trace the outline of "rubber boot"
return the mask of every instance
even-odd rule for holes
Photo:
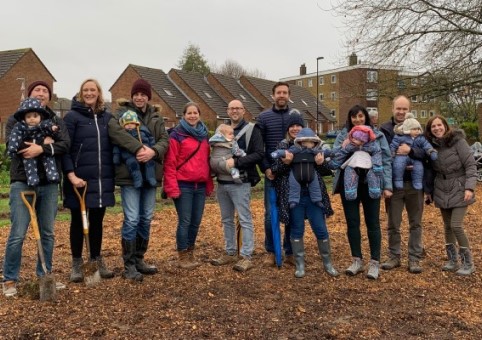
[[[292,247],[296,270],[295,268],[295,277],[297,278],[301,278],[305,276],[305,267],[304,254],[305,256],[304,248],[304,244],[303,239],[291,239],[291,245]]]
[[[469,248],[460,247],[459,252],[461,260],[461,266],[456,272],[457,275],[466,276],[470,275],[475,272],[475,267],[473,263],[472,256],[471,252]]]
[[[135,263],[136,263],[135,257],[136,245],[136,240],[129,241],[122,238],[122,247],[123,253],[124,267],[123,278],[139,282],[143,281],[143,275],[137,271]]]
[[[149,241],[148,239],[144,239],[138,235],[137,234],[136,243],[136,254],[135,252],[136,267],[137,271],[145,275],[153,275],[157,273],[158,273],[158,269],[153,265],[149,265],[145,263],[144,259],[144,255],[146,252],[148,248]]]
[[[108,269],[107,266],[106,266],[102,256],[98,256],[95,260],[96,260],[99,271],[101,278],[105,279],[109,279],[114,277],[114,272]]]
[[[458,269],[459,269],[458,257],[457,250],[455,244],[451,243],[453,244],[446,244],[446,249],[448,260],[446,264],[442,267],[442,271],[447,271],[454,272]]]
[[[191,270],[196,268],[199,264],[196,263],[191,261],[191,256],[192,254],[187,250],[181,250],[183,251],[178,251],[178,256],[179,258],[178,263],[178,267],[184,269]]]
[[[332,264],[331,255],[331,250],[329,238],[325,240],[317,240],[318,249],[323,262],[324,268],[324,269],[330,276],[335,277],[339,275],[339,274]]]
[[[72,271],[70,277],[70,281],[76,283],[78,283],[83,282],[84,278],[82,270],[83,259],[81,258],[73,258],[72,261]]]

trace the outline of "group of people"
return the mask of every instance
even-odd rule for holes
[[[295,276],[301,279],[305,274],[303,234],[307,218],[314,233],[325,271],[332,276],[339,275],[332,261],[329,235],[326,218],[334,213],[323,177],[334,173],[333,193],[340,193],[347,226],[347,234],[353,260],[344,273],[353,276],[364,271],[360,225],[360,202],[363,207],[370,248],[367,278],[378,279],[381,257],[380,202],[383,197],[388,214],[389,258],[380,267],[389,270],[401,266],[400,231],[402,211],[405,206],[409,217],[408,270],[413,273],[420,273],[423,251],[421,220],[424,202],[433,202],[440,208],[444,224],[448,261],[442,269],[469,276],[475,270],[467,236],[464,231],[463,220],[468,205],[474,202],[476,164],[461,131],[449,127],[441,115],[430,118],[424,132],[418,122],[409,116],[410,102],[404,95],[394,99],[392,120],[375,128],[365,107],[356,105],[348,113],[347,122],[331,149],[327,149],[317,135],[307,127],[300,112],[289,107],[290,85],[281,81],[272,87],[274,105],[260,114],[255,125],[244,120],[245,108],[240,100],[232,100],[226,109],[231,123],[220,125],[211,139],[207,126],[201,121],[201,107],[195,102],[186,103],[180,123],[167,133],[160,106],[151,105],[152,91],[149,83],[140,78],[132,85],[131,98],[117,100],[119,108],[115,113],[107,112],[101,87],[95,79],[86,79],[73,99],[71,109],[61,120],[48,106],[53,90],[44,81],[37,81],[28,86],[28,98],[21,102],[18,111],[9,117],[6,131],[8,152],[12,159],[10,173],[11,228],[6,247],[3,270],[3,294],[14,297],[20,270],[22,247],[31,217],[22,198],[23,191],[35,191],[35,205],[47,270],[51,272],[59,184],[63,177],[64,205],[71,211],[70,238],[72,265],[70,282],[83,282],[83,261],[95,262],[103,279],[113,278],[115,274],[105,265],[102,255],[103,221],[107,207],[115,205],[114,188],[119,185],[124,217],[121,230],[121,244],[125,279],[140,282],[144,276],[157,273],[158,269],[144,261],[150,238],[150,229],[155,207],[157,187],[163,185],[163,193],[173,200],[178,217],[176,240],[179,268],[191,270],[201,265],[194,254],[206,198],[214,192],[213,177],[217,182],[217,197],[220,208],[226,252],[211,260],[213,266],[232,265],[234,270],[243,272],[253,268],[254,228],[250,206],[251,190],[260,180],[258,165],[265,176],[265,265],[275,264],[271,214],[270,190],[276,190],[280,222],[284,224],[284,263],[295,265]],[[84,224],[81,200],[85,200],[88,213],[89,254],[83,256]],[[40,277],[46,274],[39,262],[35,273]],[[392,176],[392,165],[397,164],[398,177]],[[57,282],[57,289],[65,288],[64,284]]]

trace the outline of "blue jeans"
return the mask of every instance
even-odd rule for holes
[[[307,189],[303,189],[301,193],[300,201],[294,208],[290,209],[291,239],[302,239],[304,234],[305,221],[305,217],[307,217],[310,223],[310,225],[315,235],[317,240],[325,240],[329,237],[323,208],[312,202],[310,195]]]
[[[264,218],[265,222],[264,226],[265,230],[265,247],[266,251],[270,253],[274,253],[273,238],[272,233],[271,218],[270,213],[271,209],[271,205],[269,199],[269,188],[273,187],[272,181],[265,177],[264,180],[264,201],[265,213]],[[290,238],[290,225],[285,225],[284,231],[283,246],[286,255],[291,255],[292,253]]]
[[[124,219],[122,227],[122,238],[128,241],[136,240],[137,234],[145,240],[149,240],[150,228],[155,206],[156,194],[156,188],[147,186],[136,188],[133,186],[121,186],[121,192],[122,204],[124,215]]]
[[[176,235],[177,249],[179,251],[187,250],[189,248],[193,248],[195,244],[204,209],[206,194],[206,187],[205,183],[180,182],[179,186],[181,193],[180,197],[174,199],[174,202],[178,217],[178,223]]]
[[[58,206],[58,184],[48,184],[35,187],[29,187],[25,182],[13,182],[10,187],[10,195],[11,227],[10,234],[7,241],[3,269],[4,281],[18,281],[22,255],[22,247],[28,228],[31,219],[30,214],[21,197],[21,192],[30,191],[35,191],[36,195],[36,203],[35,208],[40,232],[41,242],[43,249],[46,263],[47,271],[51,273],[52,267],[52,259],[54,243],[54,224]],[[39,259],[37,261],[36,273],[39,277],[45,275]]]
[[[251,187],[250,183],[244,183],[242,184],[218,184],[217,193],[217,197],[220,208],[224,232],[225,246],[227,254],[232,255],[236,254],[237,249],[236,238],[236,229],[234,219],[235,210],[237,209],[242,232],[242,246],[240,250],[241,257],[251,257],[254,247],[254,231],[251,211],[250,207]]]

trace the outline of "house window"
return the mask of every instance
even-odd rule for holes
[[[242,100],[245,101],[247,100],[246,97],[242,94],[239,95]]]
[[[370,83],[377,83],[378,81],[378,71],[373,70],[369,70],[368,72],[367,70],[367,82]]]
[[[210,99],[212,99],[212,95],[211,97],[210,93],[206,92],[204,92],[205,96]]]
[[[378,97],[378,90],[376,89],[367,89],[366,94],[366,100],[369,101],[376,101]]]
[[[398,89],[405,89],[405,81],[403,80],[399,80],[398,79],[397,84]]]
[[[411,113],[413,114],[414,118],[415,118],[419,117],[417,115],[417,110],[412,110]]]
[[[418,78],[411,78],[411,85],[413,86],[417,86],[418,84]]]
[[[336,110],[335,109],[331,109],[330,112],[331,116],[334,117],[336,116]]]
[[[319,78],[319,85],[324,85],[324,78],[325,77],[321,76]]]
[[[305,106],[309,106],[308,105],[302,98],[301,101]]]
[[[303,81],[302,80],[298,80],[297,83],[298,86],[302,87],[303,85]]]
[[[289,100],[289,101],[292,105],[294,102],[290,99]]]
[[[319,100],[322,101],[324,100],[324,96],[323,93],[319,93]]]
[[[429,110],[429,116],[432,117],[436,114],[435,113],[432,109],[430,112]]]
[[[411,101],[415,103],[416,101],[417,103],[417,97],[418,96],[415,95],[411,96]]]
[[[334,84],[336,83],[336,75],[331,75],[331,83]]]
[[[312,79],[309,79],[308,82],[308,87],[313,87],[313,83]]]
[[[331,92],[331,100],[334,101],[335,101],[337,97],[336,92]]]
[[[174,96],[170,90],[164,88],[163,91],[164,89],[164,91],[168,96],[173,97]]]
[[[421,117],[422,118],[426,118],[427,116],[426,110],[421,110],[420,118]]]

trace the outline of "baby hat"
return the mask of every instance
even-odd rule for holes
[[[297,135],[294,141],[294,144],[299,147],[302,147],[301,143],[304,141],[310,141],[315,143],[314,147],[316,147],[320,145],[321,144],[321,140],[315,133],[311,128],[303,128]]]
[[[413,129],[417,129],[421,131],[422,131],[422,129],[420,123],[415,119],[413,114],[409,112],[409,113],[406,114],[405,119],[402,125],[402,130],[404,134],[410,134],[410,131]]]
[[[21,102],[20,106],[16,112],[15,111],[14,117],[17,121],[21,121],[24,120],[25,114],[29,112],[38,112],[42,117],[42,119],[47,119],[49,118],[49,114],[46,110],[46,109],[41,106],[41,101],[35,98],[27,98]]]
[[[365,143],[372,141],[376,139],[376,137],[372,129],[369,127],[365,125],[357,125],[359,126],[355,126],[351,129],[350,134],[351,138],[357,139]]]
[[[119,120],[120,125],[124,127],[125,125],[130,124],[134,124],[138,126],[140,125],[140,122],[137,115],[134,111],[130,110],[129,110],[122,114],[122,115]]]

